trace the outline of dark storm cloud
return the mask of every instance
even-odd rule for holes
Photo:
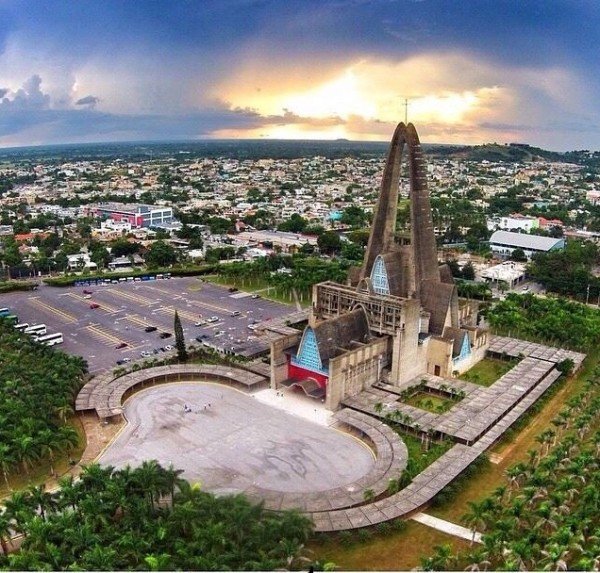
[[[79,133],[91,139],[95,128],[103,139],[110,133],[139,133],[151,138],[163,137],[162,128],[172,137],[201,136],[215,130],[231,128],[235,122],[251,126],[295,124],[336,125],[343,122],[335,117],[318,120],[298,117],[289,112],[267,117],[238,110],[217,110],[207,107],[202,96],[247,58],[251,62],[267,62],[290,71],[291,76],[306,73],[306,62],[329,69],[363,59],[396,63],[420,54],[461,54],[475,64],[496,65],[507,73],[491,85],[511,86],[511,70],[536,71],[558,67],[585,81],[589,94],[565,93],[577,124],[597,125],[600,112],[600,68],[600,3],[594,0],[463,0],[195,0],[136,2],[117,0],[0,0],[0,80],[5,87],[0,90],[0,121],[5,134],[24,124],[34,134],[39,121],[40,137],[65,141]],[[528,118],[499,118],[517,124],[530,120],[534,130],[555,119],[556,103],[529,92],[518,104]],[[72,103],[72,88],[81,71],[111,70],[118,67],[113,78],[109,73],[99,81],[80,84],[85,91]],[[100,112],[110,104],[113,110],[134,110],[129,115]],[[600,135],[592,141],[584,145],[600,147]],[[41,85],[40,74],[56,91]],[[19,110],[30,110],[30,117],[20,117]],[[119,108],[112,95],[122,95]]]
[[[86,105],[92,107],[99,103],[101,99],[95,96],[89,95],[79,99],[75,102],[75,105],[82,106],[82,105]]]

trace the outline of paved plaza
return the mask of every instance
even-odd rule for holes
[[[100,464],[117,466],[138,465],[144,460],[152,459],[184,470],[183,476],[191,482],[200,482],[204,489],[219,494],[253,491],[309,493],[329,490],[351,484],[370,472],[375,464],[373,453],[364,444],[348,435],[287,413],[261,402],[249,395],[219,384],[201,383],[178,383],[159,386],[140,392],[126,402],[124,411],[129,424],[100,457]],[[183,410],[187,404],[191,412]]]

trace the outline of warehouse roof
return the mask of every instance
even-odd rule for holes
[[[490,238],[490,244],[497,244],[506,245],[517,248],[541,251],[548,251],[555,248],[564,246],[564,239],[560,238],[556,238],[505,231],[495,231]]]

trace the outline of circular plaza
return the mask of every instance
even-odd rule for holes
[[[123,406],[127,424],[97,460],[101,464],[119,467],[140,465],[142,461],[151,459],[183,470],[183,477],[192,482],[200,482],[203,488],[216,494],[243,493],[270,501],[280,494],[301,496],[341,488],[354,489],[352,485],[371,472],[376,463],[371,449],[353,436],[293,415],[257,400],[251,395],[221,384],[202,382],[179,382],[151,387],[131,396]]]

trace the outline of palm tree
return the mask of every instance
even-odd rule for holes
[[[11,448],[6,444],[0,442],[0,472],[1,470],[6,484],[7,490],[10,491],[11,487],[8,478],[8,474],[11,468],[15,461],[14,457],[11,454]]]
[[[72,426],[66,425],[59,428],[58,433],[57,439],[61,450],[63,450],[69,453],[73,450],[72,449],[78,446],[80,438],[78,432]]]
[[[32,460],[38,457],[37,446],[33,438],[28,435],[22,435],[14,438],[12,444],[17,458],[21,463],[24,470],[27,475],[29,474],[29,465]]]
[[[468,502],[469,512],[462,517],[463,521],[469,526],[472,531],[472,535],[471,544],[473,544],[478,530],[485,531],[487,527],[489,505],[485,500],[479,503],[471,501]]]
[[[12,493],[5,503],[5,513],[9,518],[15,530],[21,532],[25,532],[25,523],[33,517],[32,505],[29,494],[24,491],[17,491]]]
[[[8,555],[8,547],[7,543],[9,539],[10,541],[12,530],[11,521],[10,517],[4,509],[0,508],[0,547],[4,555]]]
[[[45,485],[43,484],[38,486],[31,486],[28,490],[30,497],[31,503],[39,510],[40,516],[43,521],[46,521],[46,511],[53,508],[55,505],[53,495],[45,490]]]
[[[43,456],[48,456],[50,463],[50,471],[52,475],[55,475],[54,466],[54,452],[60,448],[60,442],[57,433],[48,428],[47,428],[37,433],[36,440],[39,445],[40,453]]]

